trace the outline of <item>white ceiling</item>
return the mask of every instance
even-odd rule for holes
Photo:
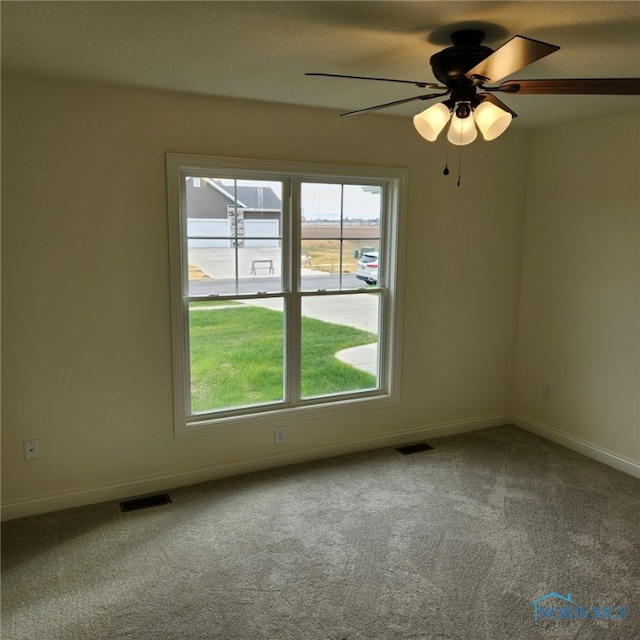
[[[430,92],[407,85],[355,80],[305,77],[307,71],[434,81],[429,64],[430,55],[450,44],[449,33],[459,27],[481,27],[488,33],[484,44],[495,48],[517,33],[561,46],[561,50],[515,74],[516,78],[640,77],[640,2],[524,1],[481,2],[383,1],[268,1],[235,1],[230,2],[150,1],[2,2],[2,71],[6,71],[322,107],[347,111]],[[513,126],[536,127],[640,109],[640,98],[633,96],[518,96],[502,94],[501,99],[519,114]],[[419,101],[375,113],[406,116],[423,110],[425,103]]]

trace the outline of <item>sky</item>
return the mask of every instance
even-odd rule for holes
[[[341,190],[340,185],[334,185],[311,183],[302,183],[302,213],[305,218],[322,217],[339,217],[341,202]],[[343,200],[342,204],[345,217],[367,219],[378,218],[380,214],[380,194],[365,191],[358,185],[344,185],[343,192]]]

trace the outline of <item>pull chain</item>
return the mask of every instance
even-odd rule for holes
[[[457,186],[460,187],[461,185],[461,172],[462,150],[462,146],[460,146],[459,149],[458,172]],[[447,155],[445,161],[445,166],[443,170],[443,175],[447,177],[450,173],[448,166],[448,150]]]
[[[460,187],[461,185],[461,175],[462,153],[462,127],[461,125],[460,136],[460,144],[458,145],[459,149],[458,168],[458,173],[457,186]],[[443,170],[443,175],[447,177],[450,173],[448,166],[448,146],[445,159],[445,166]]]
[[[458,171],[458,175],[457,186],[460,187],[461,183],[461,172],[462,150],[462,142],[463,126],[463,122],[461,119],[460,130],[460,139],[459,152]]]

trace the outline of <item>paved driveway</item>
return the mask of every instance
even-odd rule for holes
[[[378,318],[378,295],[363,293],[355,296],[329,296],[305,297],[303,301],[303,315],[321,320],[325,322],[344,325],[377,334]],[[262,298],[245,302],[261,307],[282,310],[281,298]]]

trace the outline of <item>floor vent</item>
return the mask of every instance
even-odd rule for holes
[[[168,504],[172,502],[170,495],[167,493],[159,494],[141,497],[123,501],[119,503],[122,512],[127,512]]]
[[[425,443],[417,443],[396,448],[396,450],[403,455],[408,455],[431,450],[435,448]]]

